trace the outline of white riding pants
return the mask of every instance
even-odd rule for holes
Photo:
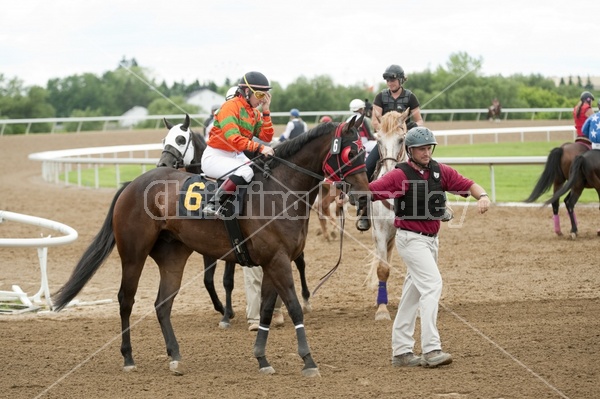
[[[250,166],[250,160],[243,152],[239,153],[232,151],[227,151],[207,146],[202,156],[202,171],[208,176],[214,178],[224,178],[232,174],[243,178],[248,183],[251,181],[254,174],[252,169]]]
[[[439,242],[437,237],[429,237],[398,229],[396,233],[396,247],[406,266],[407,270],[397,314],[394,321],[392,332],[392,350],[394,356],[414,351],[414,333],[417,316],[420,312],[421,324],[421,339],[422,353],[427,353],[433,350],[441,349],[441,342],[437,326],[438,303],[442,292],[442,279],[437,264]]]

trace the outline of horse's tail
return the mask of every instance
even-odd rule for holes
[[[114,197],[104,222],[100,230],[82,256],[73,271],[69,279],[52,297],[55,311],[59,311],[65,307],[81,290],[104,262],[112,251],[116,243],[112,225],[112,221],[115,205],[118,198],[122,192],[129,183],[125,183],[117,192]]]
[[[533,202],[546,192],[552,185],[555,179],[555,177],[563,174],[561,167],[561,159],[564,151],[562,147],[559,147],[552,149],[547,159],[544,169],[533,190],[529,197],[523,202],[529,203]]]
[[[561,196],[567,193],[574,185],[580,179],[584,178],[585,166],[584,162],[585,158],[581,155],[577,155],[573,161],[569,173],[569,178],[563,186],[559,190],[554,193],[552,197],[543,204],[547,205],[559,200]]]

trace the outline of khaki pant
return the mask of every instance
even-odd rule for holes
[[[442,278],[437,265],[438,251],[439,242],[437,237],[429,237],[407,231],[397,230],[395,239],[397,249],[405,264],[407,269],[400,302],[393,326],[392,333],[392,344],[393,356],[399,355],[413,351],[415,341],[414,334],[417,315],[420,314],[421,324],[421,341],[422,353],[427,353],[433,350],[441,350],[441,342],[437,326],[438,305],[442,290]]]
[[[258,266],[256,267],[243,267],[244,277],[244,282],[247,302],[246,311],[246,315],[248,324],[259,323],[260,317],[261,289],[263,274],[262,267]],[[282,301],[280,297],[278,296],[275,304],[274,313],[281,312]]]

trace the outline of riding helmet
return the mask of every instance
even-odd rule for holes
[[[255,71],[251,71],[243,75],[239,82],[239,87],[250,87],[256,91],[267,91],[271,89],[269,81],[264,74]]]
[[[398,65],[394,64],[392,64],[387,68],[383,74],[383,78],[386,79],[404,79],[405,77],[404,71],[402,67]]]
[[[409,130],[406,135],[405,140],[405,144],[406,148],[419,147],[429,145],[436,145],[438,144],[432,132],[427,127],[418,126]]]
[[[294,117],[299,117],[300,115],[300,113],[298,109],[294,108],[290,110],[290,115]]]
[[[588,91],[583,91],[580,97],[580,99],[581,101],[590,103],[595,100],[593,94]]]
[[[350,102],[349,107],[350,111],[351,111],[355,112],[360,110],[361,109],[365,108],[365,102],[359,99],[354,99]]]
[[[226,100],[228,100],[232,98],[236,95],[238,87],[236,86],[232,86],[234,87],[230,87],[226,93],[226,97],[225,95]]]

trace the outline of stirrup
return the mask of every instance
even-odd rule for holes
[[[206,207],[203,210],[203,214],[206,216],[222,216],[221,211],[220,213],[221,207],[222,206],[218,206],[214,203],[208,203]]]

